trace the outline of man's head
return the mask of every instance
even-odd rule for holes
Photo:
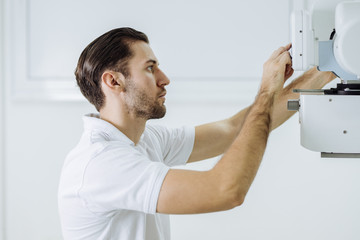
[[[95,107],[99,112],[105,103],[105,95],[101,88],[103,71],[109,70],[120,73],[127,79],[130,75],[128,64],[129,60],[133,57],[134,53],[131,48],[131,45],[135,42],[140,41],[145,43],[149,43],[147,36],[143,33],[130,28],[116,28],[102,35],[89,44],[81,53],[75,73],[77,83],[82,93]]]
[[[145,119],[153,119],[162,118],[166,112],[166,108],[164,104],[166,91],[165,86],[169,84],[169,80],[164,73],[160,70],[158,60],[150,47],[147,43],[138,41],[130,45],[134,55],[129,61],[128,66],[129,76],[125,78],[124,76],[122,83],[121,81],[121,74],[117,82],[124,85],[121,99],[124,103],[127,113],[133,114],[135,117]],[[111,83],[108,79],[117,78],[110,75],[112,73],[105,73],[103,76],[104,90],[108,90],[112,88]]]

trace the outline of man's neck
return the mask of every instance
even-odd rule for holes
[[[117,112],[113,111],[106,111],[106,109],[104,109],[100,111],[100,118],[108,122],[114,126],[124,134],[132,141],[133,141],[136,146],[138,143],[144,131],[146,123],[145,119],[135,117],[133,114],[124,113],[120,111]]]

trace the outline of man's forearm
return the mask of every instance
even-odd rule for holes
[[[241,131],[222,158],[213,169],[213,171],[219,173],[219,182],[230,182],[238,184],[234,189],[230,188],[229,191],[238,191],[238,194],[242,195],[240,199],[244,198],[255,176],[261,162],[265,149],[270,130],[271,120],[271,114],[275,98],[274,93],[266,93],[260,92],[257,97],[256,100],[249,110]]]
[[[320,89],[322,88],[336,78],[336,76],[331,72],[326,72],[318,71],[316,67],[313,67],[300,76],[289,84],[288,86],[284,88],[284,94],[288,94],[289,90],[291,94],[292,90],[293,89]]]
[[[293,81],[287,86],[283,89],[280,95],[275,100],[273,112],[273,117],[271,127],[272,130],[279,126],[287,120],[293,115],[295,114],[295,111],[287,111],[287,101],[290,99],[299,99],[299,93],[294,93],[292,89],[320,89],[337,77],[333,73],[329,72],[320,72],[314,67],[306,72],[302,75]]]

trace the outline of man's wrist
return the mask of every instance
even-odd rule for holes
[[[256,99],[260,98],[262,99],[266,98],[264,99],[273,99],[276,95],[277,91],[273,90],[275,89],[264,88],[266,87],[261,87],[256,97]]]

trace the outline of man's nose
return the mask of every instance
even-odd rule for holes
[[[166,76],[164,72],[163,72],[159,69],[158,68],[157,77],[156,75],[157,80],[157,84],[160,88],[161,87],[168,85],[170,82],[169,78]]]

